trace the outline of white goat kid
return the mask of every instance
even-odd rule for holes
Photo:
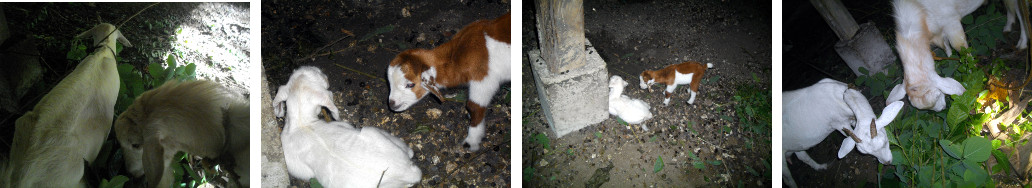
[[[356,128],[346,122],[340,121],[326,122],[317,118],[321,108],[326,107],[332,111],[337,110],[330,97],[325,77],[319,70],[313,67],[303,67],[295,71],[286,85],[281,87],[275,98],[276,115],[282,118],[285,110],[287,122],[281,137],[288,171],[292,176],[302,179],[317,178],[322,185],[329,187],[410,187],[421,180],[421,171],[411,160],[414,153],[402,140],[380,129],[373,127]]]
[[[650,107],[647,103],[639,99],[631,99],[626,95],[622,95],[623,90],[629,84],[619,76],[615,75],[610,78],[609,85],[610,90],[609,97],[609,103],[608,110],[611,115],[617,116],[629,124],[639,124],[653,117],[653,114],[649,111]],[[640,126],[647,131],[649,130],[645,125]]]
[[[78,35],[77,38],[94,37],[93,44],[100,47],[88,56],[66,77],[58,83],[49,93],[42,97],[33,109],[16,120],[15,131],[11,147],[10,160],[0,172],[0,187],[86,187],[82,179],[86,163],[92,163],[100,151],[102,145],[110,130],[114,114],[114,107],[119,89],[119,80],[115,57],[116,40],[127,46],[132,46],[113,25],[102,23]]]
[[[913,106],[920,109],[930,109],[936,111],[940,111],[946,107],[945,94],[953,95],[962,94],[965,90],[961,84],[954,79],[941,77],[935,72],[934,62],[928,42],[943,39],[942,37],[937,37],[942,31],[930,30],[935,28],[942,29],[933,23],[946,22],[942,18],[927,20],[942,12],[946,12],[943,7],[925,10],[921,5],[933,4],[937,3],[947,5],[958,1],[937,2],[931,2],[908,0],[896,0],[894,3],[897,28],[896,34],[897,46],[904,70],[904,83],[895,86],[886,99],[886,103],[901,100],[905,94],[909,97],[910,101]],[[962,43],[966,48],[966,43],[963,39],[963,29],[959,24],[959,16],[967,15],[957,13],[955,26],[947,27],[949,32],[959,32],[959,34],[952,34],[949,41],[955,45]]]
[[[866,99],[859,91],[850,88],[844,83],[829,79],[824,79],[813,85],[799,90],[783,92],[783,149],[784,154],[783,167],[783,181],[792,188],[796,186],[787,165],[788,158],[794,153],[801,161],[818,170],[826,169],[826,165],[817,163],[807,155],[806,150],[819,143],[832,132],[837,131],[847,136],[838,152],[839,159],[843,157],[856,147],[861,153],[875,155],[881,163],[887,164],[891,162],[892,157],[884,127],[894,119],[903,105],[903,101],[897,101],[890,104],[884,109],[880,118],[876,117]]]

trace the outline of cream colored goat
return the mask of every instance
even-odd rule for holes
[[[886,103],[901,100],[904,95],[909,96],[910,101],[913,106],[920,109],[930,109],[936,111],[940,111],[946,107],[945,95],[954,95],[961,94],[966,90],[960,83],[953,79],[939,76],[936,71],[929,44],[933,43],[945,47],[946,51],[950,51],[948,47],[942,45],[944,39],[957,48],[967,46],[964,38],[964,34],[959,22],[960,17],[971,12],[958,7],[977,7],[981,2],[959,0],[939,2],[929,2],[925,0],[896,0],[894,4],[895,12],[897,49],[902,62],[904,73],[904,83],[895,86],[886,98]],[[943,31],[949,36],[944,38]],[[936,16],[950,15],[943,17]]]
[[[33,109],[16,120],[15,131],[10,154],[11,158],[5,166],[0,177],[0,187],[86,187],[83,177],[85,165],[94,161],[107,137],[114,115],[114,108],[120,81],[116,67],[115,52],[116,40],[126,46],[132,46],[112,24],[102,23],[78,35],[77,38],[93,37],[98,48],[77,65],[75,69],[40,100]]]
[[[169,166],[177,152],[186,152],[192,155],[210,158],[231,157],[235,160],[234,172],[241,177],[241,184],[247,187],[248,169],[249,133],[248,129],[249,107],[246,100],[215,83],[210,81],[190,81],[181,83],[173,81],[144,93],[124,112],[120,115],[114,126],[116,136],[123,150],[128,171],[136,177],[145,176],[149,187],[168,187],[173,179],[172,170]]]

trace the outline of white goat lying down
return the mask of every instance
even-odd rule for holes
[[[649,111],[650,107],[647,103],[639,99],[631,99],[626,95],[622,95],[623,90],[629,84],[619,76],[615,75],[610,78],[609,85],[610,90],[609,97],[609,103],[608,110],[611,115],[617,116],[629,124],[639,124],[653,117],[653,114]],[[647,131],[649,129],[642,124],[642,128]]]
[[[94,44],[100,47],[88,56],[66,77],[39,101],[33,109],[17,119],[10,156],[10,160],[0,172],[0,187],[86,187],[85,183],[82,179],[85,163],[92,163],[100,151],[101,147],[109,132],[114,114],[114,107],[119,87],[119,81],[115,57],[116,40],[127,46],[132,46],[123,35],[111,24],[102,23],[80,34],[76,38],[94,37]]]
[[[136,177],[145,176],[149,187],[166,187],[172,184],[173,177],[172,170],[169,166],[177,152],[186,152],[192,155],[208,158],[231,157],[235,162],[234,172],[241,177],[239,181],[243,186],[247,186],[249,164],[248,165],[249,137],[249,105],[243,97],[233,93],[214,82],[201,80],[184,82],[170,81],[157,88],[143,93],[119,117],[115,124],[115,133],[124,152],[127,170]]]
[[[317,117],[323,107],[330,109],[336,118],[336,107],[333,103],[331,93],[326,89],[328,85],[325,75],[316,67],[301,67],[294,72],[286,85],[280,87],[274,99],[274,106],[278,117],[283,117],[285,112],[286,125],[281,136],[288,171],[292,176],[302,179],[317,178],[322,185],[329,187],[409,187],[419,182],[421,178],[421,171],[411,160],[414,153],[402,140],[380,129],[373,127],[356,128],[344,121],[325,122]]]
[[[897,48],[902,62],[904,73],[904,83],[895,86],[886,98],[886,103],[901,100],[904,95],[908,95],[911,103],[916,108],[940,111],[946,107],[945,94],[954,95],[962,94],[965,90],[961,84],[954,79],[941,77],[935,72],[935,66],[929,45],[930,41],[941,46],[944,39],[941,32],[947,32],[949,42],[958,48],[967,46],[963,31],[959,22],[959,18],[969,13],[981,4],[980,0],[976,2],[959,0],[953,1],[897,0],[894,3],[897,28],[896,34]],[[946,46],[946,52],[950,51]],[[942,15],[940,18],[935,15]]]
[[[832,132],[837,131],[848,136],[843,142],[838,154],[839,158],[843,157],[856,147],[861,153],[875,155],[882,164],[891,164],[892,156],[888,143],[885,128],[896,116],[903,106],[903,101],[895,101],[884,108],[881,117],[876,117],[866,99],[859,91],[850,88],[844,83],[829,79],[823,79],[814,85],[794,91],[783,92],[783,150],[784,154],[783,167],[783,181],[792,188],[796,186],[787,165],[788,158],[794,153],[802,161],[818,171],[826,168],[826,164],[819,164],[809,157],[805,151],[819,143]]]

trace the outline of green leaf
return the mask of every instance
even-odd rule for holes
[[[657,172],[658,172],[663,169],[664,165],[663,160],[661,156],[658,156],[658,158],[654,165],[654,173]]]
[[[961,21],[963,25],[964,24],[972,24],[974,20],[972,15],[966,15],[968,16],[964,16]]]
[[[970,116],[968,112],[960,105],[951,105],[949,108],[947,115],[947,123],[952,127],[959,125],[961,121],[965,120]]]
[[[989,157],[991,153],[992,147],[990,143],[986,138],[978,136],[968,138],[963,142],[964,148],[964,153],[962,158],[966,161],[978,162],[982,162],[986,161]]]
[[[125,183],[129,181],[130,180],[126,176],[118,175],[109,180],[102,180],[102,181],[99,187],[102,188],[122,188],[124,184]]]
[[[310,178],[310,187],[313,188],[322,188],[324,187],[320,184],[316,178]]]
[[[1009,158],[1005,154],[998,150],[992,150],[992,154],[997,161],[997,165],[993,166],[993,169],[994,173],[1005,172],[1009,172],[1011,168],[1009,164],[1010,164]]]
[[[709,161],[706,161],[712,165],[721,165],[722,163],[721,161],[717,160],[713,160]]]
[[[706,167],[704,163],[699,161],[696,161],[692,162],[692,163],[694,167],[694,168],[701,169],[705,169],[705,167]]]
[[[160,63],[150,63],[147,68],[149,73],[151,77],[157,79],[164,78],[166,74],[165,70],[161,65]]]
[[[956,146],[955,147],[951,141],[944,139],[942,139],[938,141],[940,145],[947,154],[952,157],[957,159],[961,159],[961,156],[958,154],[961,152]]]
[[[689,151],[688,153],[687,151],[689,158],[690,158],[694,160],[699,160],[699,156],[698,158],[694,153]]]

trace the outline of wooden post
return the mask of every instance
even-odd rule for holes
[[[553,73],[560,73],[585,66],[585,47],[583,0],[539,0],[537,3],[538,9],[537,20],[540,26],[539,31],[539,37],[542,56],[549,70]]]
[[[841,2],[840,0],[809,0],[822,16],[831,28],[841,40],[851,40],[859,29],[859,26],[851,15]]]

